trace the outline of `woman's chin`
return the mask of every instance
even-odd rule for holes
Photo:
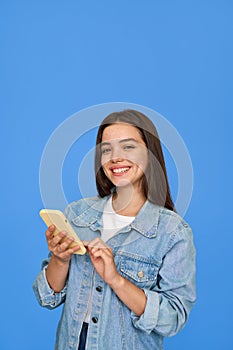
[[[115,184],[116,188],[131,188],[133,189],[132,183],[128,180],[126,179],[120,179],[117,181],[115,181]]]

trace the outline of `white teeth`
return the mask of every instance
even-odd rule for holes
[[[121,173],[126,171],[130,168],[126,167],[128,168],[124,168],[112,169],[113,173]]]

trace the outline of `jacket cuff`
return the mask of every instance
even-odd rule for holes
[[[135,313],[131,311],[131,317],[134,327],[139,329],[149,334],[156,326],[158,321],[159,309],[159,303],[160,305],[159,297],[158,293],[150,290],[143,289],[144,292],[147,298],[146,306],[144,312],[140,317],[135,314]]]
[[[34,283],[33,288],[35,293],[38,300],[41,305],[46,307],[54,308],[61,304],[64,300],[66,293],[67,288],[66,284],[65,286],[61,291],[57,293],[49,286],[46,276],[46,270],[47,266],[41,270],[41,271],[37,277],[36,281]]]

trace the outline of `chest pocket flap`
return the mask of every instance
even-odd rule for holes
[[[126,277],[130,277],[133,280],[139,283],[145,283],[147,282],[156,280],[158,271],[158,265],[157,265],[153,263],[143,261],[139,259],[134,258],[122,257],[121,259],[120,266],[120,270],[121,274],[126,275]]]

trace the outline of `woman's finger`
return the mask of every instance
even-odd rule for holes
[[[74,241],[74,239],[70,237],[67,237],[67,239],[59,245],[57,247],[58,252],[63,252],[67,250],[69,249],[67,248],[71,248],[70,246]],[[75,246],[78,247],[80,250],[80,246],[79,245]]]
[[[54,230],[55,232],[56,227],[54,225],[50,225],[46,231],[45,234],[46,234],[46,238],[48,239],[52,237],[53,235]]]
[[[99,238],[97,238],[89,242],[88,247],[91,248],[100,248],[105,249],[103,248],[108,248],[110,249],[108,245],[102,240]]]
[[[82,242],[85,247],[89,247],[88,246],[90,242],[91,241],[83,240]]]
[[[91,251],[91,256],[93,256],[95,258],[102,257],[104,259],[112,259],[113,257],[113,256],[110,250],[105,248],[103,249],[99,248],[101,249],[92,248]]]
[[[57,245],[61,243],[61,242],[64,238],[65,236],[66,238],[67,234],[66,232],[59,232],[58,234],[50,239],[50,242],[49,242],[52,247],[56,247]]]

